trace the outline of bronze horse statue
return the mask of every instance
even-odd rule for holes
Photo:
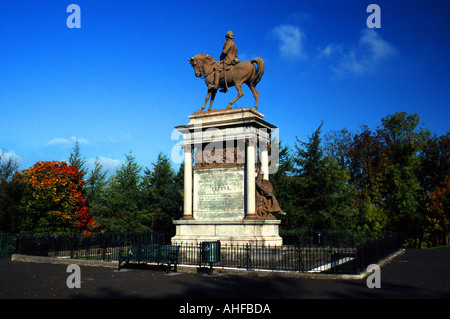
[[[219,82],[219,88],[226,88],[233,86],[235,86],[238,92],[237,97],[230,101],[226,109],[230,109],[235,102],[244,95],[242,88],[243,83],[247,84],[252,92],[255,99],[255,104],[254,109],[258,109],[258,102],[259,94],[256,88],[264,73],[264,61],[260,58],[256,58],[245,62],[241,62],[229,67],[226,71],[222,71]],[[208,89],[204,104],[199,111],[204,110],[206,103],[210,98],[210,103],[208,111],[210,111],[218,88],[209,88],[214,82],[214,69],[218,63],[212,56],[204,54],[198,54],[188,59],[194,69],[196,77],[204,77]]]

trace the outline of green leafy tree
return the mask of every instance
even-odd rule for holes
[[[87,197],[91,205],[93,204],[100,203],[105,191],[105,189],[107,182],[107,171],[103,170],[103,166],[97,159],[94,164],[94,167],[89,174],[86,180],[86,187]]]
[[[82,157],[78,140],[76,140],[75,143],[72,153],[70,154],[68,162],[69,164],[77,167],[79,172],[82,173],[82,178],[86,177],[87,172],[87,168],[85,167],[86,159]]]
[[[173,220],[178,219],[182,216],[182,190],[181,173],[177,175],[171,165],[170,159],[165,155],[161,153],[158,156],[157,162],[152,164],[152,169],[146,168],[144,172],[143,191],[143,195],[146,209],[150,217],[151,229],[168,234],[173,234],[174,227]]]
[[[96,215],[102,215],[97,218],[100,228],[110,231],[145,231],[149,230],[148,223],[148,217],[145,211],[142,210],[141,185],[142,178],[140,174],[142,167],[138,165],[135,158],[131,153],[126,155],[126,160],[121,166],[117,168],[114,174],[108,179],[104,194],[102,205],[97,207]]]
[[[419,178],[420,183],[423,189],[426,194],[425,199],[421,202],[421,206],[426,208],[426,219],[428,223],[426,226],[426,232],[429,233],[429,244],[434,246],[448,244],[446,240],[450,231],[450,226],[448,222],[450,219],[449,195],[450,167],[450,132],[446,134],[438,137],[435,134],[428,139],[420,155],[421,161],[421,170]]]
[[[297,227],[298,223],[295,205],[295,190],[293,186],[294,184],[294,162],[292,152],[288,146],[284,145],[280,142],[275,141],[270,147],[279,147],[278,158],[278,169],[275,173],[270,175],[270,182],[274,189],[274,194],[278,201],[282,210],[286,214],[281,216],[282,224],[283,229],[291,229]]]
[[[355,208],[356,228],[368,232],[373,232],[377,233],[386,227],[387,220],[385,206],[382,193],[385,178],[388,167],[388,160],[384,140],[379,132],[373,132],[367,127],[363,125],[362,132],[353,135],[353,137],[341,146],[341,152],[346,159],[347,166],[350,172],[350,183],[354,186],[355,190],[354,204]]]
[[[330,132],[327,136],[326,153],[335,158],[350,171],[350,184],[355,187],[354,203],[356,211],[355,215],[357,228],[376,232],[385,229],[401,232],[408,243],[413,246],[420,247],[425,232],[430,232],[433,240],[437,236],[441,238],[445,237],[445,231],[438,233],[438,229],[444,229],[440,226],[445,224],[445,217],[435,204],[445,202],[441,200],[445,182],[449,175],[450,169],[450,133],[438,137],[425,128],[419,126],[420,117],[416,114],[408,114],[404,112],[399,112],[382,118],[382,126],[375,131],[371,131],[368,127],[363,126],[361,131],[355,134],[351,133],[346,130]]]
[[[13,157],[6,158],[4,150],[0,150],[0,230],[7,232],[19,232],[21,221],[21,217],[19,212],[20,202],[23,195],[23,185],[17,180],[19,179],[12,178],[15,172],[19,167],[17,159]]]
[[[421,162],[421,167],[420,182],[427,193],[432,192],[437,187],[442,185],[450,175],[450,132],[448,132],[444,135],[438,136],[435,134],[431,136],[427,139],[422,151],[419,155]]]
[[[97,160],[96,160],[92,169],[87,177],[85,186],[86,190],[86,195],[91,212],[92,215],[96,218],[100,218],[105,214],[106,208],[105,197],[106,193],[107,181],[107,176],[108,172],[103,170],[102,164]]]
[[[392,230],[403,233],[404,238],[413,240],[416,247],[420,247],[423,238],[425,222],[425,215],[426,208],[420,204],[425,200],[426,194],[420,183],[419,178],[421,163],[419,155],[425,145],[426,141],[430,136],[429,130],[422,128],[418,128],[420,117],[416,114],[408,114],[405,112],[399,112],[382,119],[382,127],[380,131],[385,141],[386,149],[386,155],[389,162],[383,185],[383,197],[388,215],[388,225]]]
[[[325,155],[334,158],[342,168],[343,167],[349,168],[351,161],[349,157],[349,149],[352,143],[353,134],[345,128],[339,131],[333,130],[327,133],[324,137],[324,151]]]
[[[294,156],[294,160],[296,167],[297,176],[295,180],[295,188],[297,196],[296,201],[296,207],[300,210],[297,212],[302,228],[332,229],[349,229],[353,228],[352,211],[351,203],[352,199],[352,189],[348,187],[349,174],[345,168],[340,167],[335,159],[325,155],[321,143],[321,133],[322,123],[309,139],[308,143],[297,140],[300,145],[296,144],[296,153]]]
[[[446,241],[446,238],[450,230],[450,178],[448,177],[441,185],[437,187],[431,192],[429,194],[428,200],[426,204],[427,208],[427,212],[426,217],[429,224],[428,229],[431,236],[431,241],[433,245],[448,245],[448,238]]]

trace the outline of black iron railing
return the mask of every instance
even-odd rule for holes
[[[357,258],[357,248],[353,247],[304,246],[284,245],[286,246],[262,246],[246,244],[244,245],[221,245],[220,260],[216,268],[238,268],[250,270],[288,271],[318,273],[334,272],[347,273],[355,273],[355,268],[354,263],[349,263]],[[182,244],[180,248],[179,263],[189,265],[200,265],[200,246],[193,244]],[[336,267],[346,262],[347,267]]]
[[[387,256],[401,249],[401,235],[393,233],[383,233],[376,236],[366,236],[354,234],[347,232],[315,231],[306,231],[284,239],[284,246],[268,246],[244,244],[238,245],[220,244],[220,261],[213,267],[218,268],[238,268],[250,270],[281,271],[312,273],[331,273],[354,274],[360,273],[366,269],[368,265],[376,263]],[[126,250],[133,244],[144,244],[167,243],[169,239],[153,232],[144,233],[93,233],[89,236],[57,235],[17,235],[15,252],[20,254],[66,258],[91,259],[109,261],[116,261],[120,250]],[[179,246],[178,265],[185,265],[200,266],[202,261],[201,254],[201,245],[184,243]]]
[[[44,234],[38,235],[30,235],[18,234],[16,242],[16,253],[20,254],[66,258],[105,260],[109,261],[118,260],[119,251],[125,249],[134,243],[145,244],[149,244],[155,242],[162,242],[162,236],[153,232],[136,233],[124,232],[122,233],[92,233],[88,236],[68,234],[48,235]]]

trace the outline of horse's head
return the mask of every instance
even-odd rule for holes
[[[188,59],[192,67],[194,68],[196,78],[197,77],[201,77],[203,73],[199,61],[199,59],[195,56]]]
[[[213,64],[214,63],[214,59],[210,56],[205,54],[199,54],[192,57],[188,59],[188,60],[193,68],[194,68],[196,78],[197,77],[202,77],[205,73],[205,71],[204,66]]]

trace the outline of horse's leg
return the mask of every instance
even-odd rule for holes
[[[238,96],[234,99],[228,104],[227,109],[231,109],[233,104],[244,95],[242,88],[242,83],[235,83],[235,86],[238,92]]]
[[[259,93],[256,88],[255,86],[250,86],[249,84],[249,87],[251,90],[253,94],[255,99],[255,103],[254,110],[257,110],[258,108]]]
[[[208,89],[206,97],[203,105],[200,110],[200,111],[204,110],[205,107],[207,102],[209,99],[211,95],[211,91]]]
[[[209,111],[210,111],[216,95],[217,91],[217,89],[213,90],[212,89],[210,103],[208,110]]]

